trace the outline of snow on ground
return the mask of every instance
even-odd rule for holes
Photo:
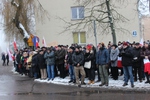
[[[104,86],[103,87],[103,88],[114,89],[132,89],[130,83],[131,82],[128,82],[128,86],[123,87],[122,84],[123,86],[124,80],[123,82],[124,76],[119,76],[119,79],[118,80],[114,80],[111,78],[109,78],[109,85],[108,87]],[[45,80],[37,79],[33,80],[36,82],[45,83],[49,83],[61,85],[76,86],[78,86],[72,83],[68,83],[70,79],[68,75],[65,79],[60,78],[58,77],[54,77],[56,78],[52,81],[53,80],[48,81],[47,79]],[[145,84],[145,81],[141,82],[141,83],[138,81],[133,84],[135,85],[134,89],[142,90],[140,89],[145,90],[149,90],[150,88],[150,84]],[[82,85],[82,87],[99,88],[98,87],[100,88],[99,84],[102,82],[98,82],[94,84],[90,85],[87,84],[88,83],[88,79],[86,78],[85,77],[85,82],[87,85]],[[13,70],[11,71],[15,74],[16,74],[18,73]],[[96,75],[95,81],[98,79]],[[24,77],[26,76],[22,76],[20,77]]]

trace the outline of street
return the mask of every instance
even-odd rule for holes
[[[74,86],[70,86],[58,85],[49,83],[44,83],[34,82],[34,80],[30,78],[26,77],[24,77],[18,74],[14,74],[12,71],[13,68],[11,64],[10,66],[0,66],[0,100],[149,100],[150,96],[150,94],[149,96],[150,91],[146,90],[145,91],[141,90],[135,90],[131,89],[125,90],[118,90],[106,88],[81,88]]]

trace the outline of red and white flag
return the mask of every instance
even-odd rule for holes
[[[43,36],[42,43],[44,47],[47,47],[47,45],[44,37]]]
[[[15,40],[14,38],[13,47],[14,45],[14,50],[17,50],[17,45]]]
[[[150,63],[149,59],[145,59],[143,60],[144,64],[144,72],[148,72],[149,75],[150,73]]]
[[[123,67],[122,64],[122,57],[118,57],[118,61],[117,64],[118,68],[122,68]]]
[[[11,51],[7,48],[7,53],[9,56],[9,60],[12,61],[14,60],[14,57]]]
[[[140,43],[141,46],[143,46],[143,41],[144,43],[143,38],[141,38]]]
[[[36,49],[39,45],[39,43],[37,37],[36,40]]]

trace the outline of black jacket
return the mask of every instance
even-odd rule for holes
[[[128,46],[127,48],[121,50],[120,54],[119,55],[121,58],[122,56],[122,64],[124,67],[128,66],[132,66],[133,54],[133,48],[132,48]]]
[[[55,52],[56,64],[63,64],[65,59],[66,51],[64,49],[60,49],[62,50],[59,50]]]
[[[70,52],[69,51],[67,59],[67,63],[71,65],[73,64],[72,58],[73,52],[72,53]]]
[[[42,54],[38,54],[38,65],[40,69],[42,69],[46,68],[45,63],[44,54],[40,55]]]
[[[142,62],[141,53],[141,48],[136,49],[135,47],[133,50],[133,61],[132,59],[133,63],[133,66],[138,67],[140,67]]]
[[[79,62],[80,66],[83,66],[84,64],[84,57],[83,53],[80,52],[78,53],[75,52],[72,57],[73,65],[76,67]]]
[[[95,64],[96,64],[95,60],[96,58],[94,52],[92,53],[85,53],[84,59],[84,63],[85,62],[91,61],[91,68],[95,68]]]

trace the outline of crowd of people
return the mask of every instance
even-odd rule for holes
[[[2,56],[2,61],[3,61],[2,65],[5,66],[7,65],[8,67],[9,63],[9,54],[2,53],[1,58]]]
[[[99,43],[97,47],[93,47],[95,46],[91,44],[89,44],[83,47],[76,44],[72,44],[69,48],[69,46],[60,45],[53,47],[39,47],[34,50],[26,48],[25,48],[21,50],[16,50],[14,54],[14,63],[15,71],[22,75],[27,75],[32,78],[36,78],[35,79],[39,78],[42,80],[52,81],[57,77],[64,78],[69,75],[70,79],[69,83],[73,83],[78,85],[79,86],[87,84],[89,85],[101,81],[101,84],[98,86],[109,86],[109,75],[115,80],[117,81],[119,75],[124,75],[124,82],[123,86],[129,85],[128,84],[128,80],[130,80],[132,89],[133,88],[135,84],[133,83],[136,81],[142,82],[146,78],[147,79],[145,83],[150,83],[149,76],[150,72],[150,68],[144,66],[144,64],[143,60],[146,59],[150,60],[150,46],[148,42],[144,42],[143,46],[138,43],[120,42],[119,41],[117,45],[115,44],[111,44],[111,42],[109,42],[107,46],[103,43]],[[84,82],[86,76],[89,80],[90,81],[87,83]],[[117,59],[121,59],[121,63],[119,64]],[[95,77],[97,74],[99,78],[95,79]],[[120,69],[122,71],[117,71]]]

